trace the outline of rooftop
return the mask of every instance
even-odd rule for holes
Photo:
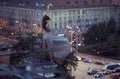
[[[102,7],[107,6],[109,6],[113,4],[120,4],[120,0],[0,0],[0,4],[1,6],[12,7],[27,8],[39,9],[46,8],[44,7],[48,5],[53,7],[51,8],[54,9],[60,9],[71,8],[75,8],[90,7],[99,7],[104,6]]]

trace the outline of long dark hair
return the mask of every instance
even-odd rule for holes
[[[47,32],[48,32],[50,31],[51,30],[46,27],[47,21],[47,20],[51,20],[49,16],[45,15],[42,20],[42,28]]]

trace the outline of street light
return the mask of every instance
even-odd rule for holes
[[[70,40],[71,46],[71,52],[73,50],[72,47],[73,39],[73,35],[74,31],[73,31],[72,27],[68,26],[67,27],[70,33],[70,38],[71,36]]]
[[[80,43],[78,45],[78,41],[79,37],[78,34],[79,36],[80,30],[78,26],[75,28],[77,28],[76,39],[76,54],[78,51],[78,46],[81,46]]]

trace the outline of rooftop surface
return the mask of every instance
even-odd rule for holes
[[[104,6],[102,7],[106,6],[110,6],[114,4],[116,5],[120,4],[120,0],[0,0],[0,6],[12,7],[27,8],[37,9],[41,9],[46,8],[44,7],[48,5],[52,7],[52,9],[65,9],[68,8],[66,9],[72,8],[76,8],[91,7],[99,7]]]

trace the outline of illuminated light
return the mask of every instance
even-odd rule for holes
[[[58,34],[58,36],[64,36],[64,34]]]
[[[99,54],[99,52],[96,53]]]
[[[11,35],[14,35],[13,31],[12,33],[11,31]]]
[[[54,5],[51,3],[49,3],[48,6],[51,7]]]
[[[33,24],[33,26],[37,26],[37,24]]]
[[[3,28],[1,27],[0,27],[1,30]]]
[[[34,35],[37,36],[37,34]]]
[[[76,28],[78,29],[80,27],[77,26]]]
[[[72,29],[72,27],[68,26],[67,27],[68,29]]]
[[[81,43],[78,43],[80,44],[76,44],[79,46],[81,46]]]
[[[32,34],[32,36],[35,36],[35,34]]]
[[[18,19],[17,21],[16,19],[15,23],[19,23]]]
[[[74,41],[71,42],[74,43]]]
[[[81,39],[84,40],[84,37]]]

